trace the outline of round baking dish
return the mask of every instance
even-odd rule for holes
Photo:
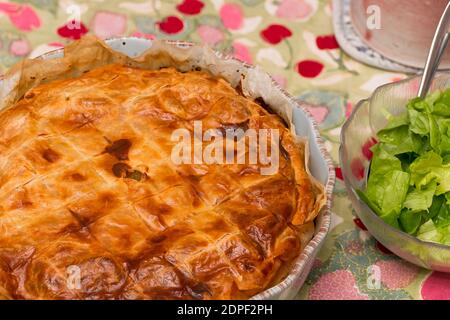
[[[304,282],[311,268],[316,255],[324,241],[329,229],[331,213],[330,211],[332,192],[334,184],[334,168],[330,159],[322,143],[316,124],[301,103],[298,103],[294,98],[277,86],[273,80],[271,90],[277,93],[289,106],[288,110],[292,110],[292,121],[296,128],[296,134],[308,140],[309,148],[309,168],[312,175],[326,187],[326,205],[321,211],[315,222],[315,231],[314,236],[295,260],[291,270],[281,283],[254,296],[252,299],[288,299],[294,297]],[[106,40],[106,44],[114,50],[132,57],[137,57],[146,50],[152,47],[153,43],[151,40],[136,38],[118,38]],[[50,59],[62,57],[65,51],[60,49],[45,54],[35,59]],[[193,47],[197,45],[191,43],[174,41],[168,41],[169,44],[178,47]],[[232,59],[234,64],[238,63],[244,69],[251,70],[252,66],[237,61],[232,58],[223,57],[226,60]],[[208,67],[215,68],[214,64],[203,62]],[[195,57],[195,62],[201,64],[201,62]],[[2,85],[1,78],[0,85]]]

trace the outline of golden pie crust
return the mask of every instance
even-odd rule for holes
[[[179,72],[170,67],[152,71],[112,64],[96,68],[76,78],[53,81],[28,90],[18,102],[0,113],[0,297],[16,299],[239,299],[248,298],[279,282],[289,271],[290,266],[312,236],[314,219],[321,208],[323,193],[321,188],[310,176],[305,167],[305,145],[298,142],[280,118],[263,105],[245,97],[228,83],[205,72]],[[173,129],[184,128],[193,131],[193,120],[202,120],[204,130],[211,128],[275,128],[280,130],[281,154],[278,174],[265,176],[260,174],[260,164],[190,164],[175,165],[169,158],[175,142],[170,140]]]

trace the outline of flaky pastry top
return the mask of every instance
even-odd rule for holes
[[[292,263],[312,236],[314,218],[320,210],[323,193],[305,169],[305,145],[298,142],[280,118],[263,103],[245,97],[225,81],[200,71],[182,73],[170,68],[153,71],[113,64],[93,69],[76,78],[53,81],[30,89],[16,104],[0,112],[0,298],[26,299],[235,299],[248,298],[283,279]],[[174,129],[184,128],[193,133],[193,121],[201,121],[204,129],[279,129],[281,139],[279,169],[276,174],[264,176],[260,172],[262,164],[174,164],[170,154],[177,142],[170,139]]]

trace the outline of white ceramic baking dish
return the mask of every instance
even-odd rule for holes
[[[331,203],[335,177],[334,168],[320,137],[315,121],[309,114],[303,104],[297,101],[290,95],[284,91],[277,85],[275,81],[272,81],[275,90],[282,94],[285,104],[286,102],[292,107],[293,113],[292,118],[298,135],[308,140],[310,153],[309,166],[311,174],[320,182],[326,186],[326,205],[315,220],[315,233],[313,238],[299,255],[293,265],[292,269],[286,278],[279,284],[260,293],[252,298],[260,300],[277,299],[292,299],[299,291],[312,267],[315,258],[322,245],[329,230],[331,217]],[[140,38],[118,38],[106,40],[106,43],[114,50],[135,58],[152,46],[152,41]],[[43,54],[37,59],[49,59],[61,57],[64,51],[60,49]],[[170,42],[176,46],[191,46],[192,44],[184,42]],[[242,68],[252,68],[252,66],[242,63]],[[2,85],[1,76],[0,78],[0,86]]]

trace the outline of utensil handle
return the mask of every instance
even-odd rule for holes
[[[435,73],[438,68],[441,58],[448,44],[450,37],[448,28],[450,20],[450,1],[446,7],[441,17],[435,32],[431,46],[428,55],[420,85],[418,93],[418,97],[424,98],[427,94],[431,84],[433,77]]]

